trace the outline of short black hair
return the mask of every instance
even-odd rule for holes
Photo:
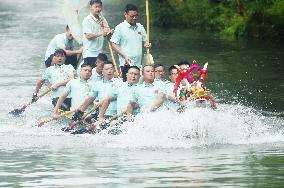
[[[154,66],[152,65],[144,65],[142,69],[142,74],[144,74],[144,71],[145,67],[149,67],[148,66],[153,68],[154,70]]]
[[[53,55],[53,56],[60,55],[64,55],[66,58],[66,52],[62,49],[56,49]]]
[[[163,67],[165,70],[165,66],[162,64],[154,64],[154,68],[161,67]]]
[[[177,69],[178,68],[173,65],[169,67],[168,71],[169,75],[173,69]]]
[[[102,1],[100,0],[90,0],[89,4],[92,6],[92,5],[96,3],[96,4],[100,4],[102,7]]]
[[[128,13],[130,11],[137,11],[138,13],[138,9],[136,5],[131,4],[127,4],[125,8],[125,12]]]
[[[106,61],[108,61],[108,59],[107,55],[103,53],[99,53],[97,57],[97,59],[98,59],[105,62]]]
[[[92,65],[89,63],[85,63],[85,62],[81,65],[81,69],[87,66],[90,66],[92,69]]]
[[[130,66],[127,71],[128,74],[128,71],[132,68],[138,70],[140,73],[140,68],[137,66]]]
[[[178,64],[178,66],[185,65],[190,65],[190,63],[186,60],[181,60]]]
[[[103,68],[105,65],[112,64],[110,65],[114,66],[112,62],[107,60],[107,62],[106,60],[103,64]]]
[[[66,25],[66,29],[65,27],[66,31],[67,31],[71,30],[70,29],[68,25]]]

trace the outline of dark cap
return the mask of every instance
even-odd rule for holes
[[[53,55],[55,56],[58,55],[62,55],[66,56],[66,52],[62,49],[57,49],[54,53]]]

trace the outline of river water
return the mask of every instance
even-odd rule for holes
[[[157,63],[163,63],[167,66],[177,63],[181,59],[196,60],[202,64],[209,61],[209,77],[206,84],[218,101],[218,110],[214,111],[206,109],[191,109],[181,114],[170,112],[159,112],[151,114],[143,114],[137,117],[134,123],[129,123],[124,126],[121,135],[112,135],[104,131],[97,135],[70,135],[59,130],[67,124],[63,121],[50,123],[41,128],[33,126],[37,120],[50,115],[52,111],[50,99],[45,98],[30,106],[21,117],[14,118],[6,114],[11,110],[29,101],[33,92],[35,82],[41,75],[44,69],[43,58],[48,43],[55,34],[63,32],[65,23],[62,18],[60,1],[28,0],[17,1],[0,0],[0,44],[1,48],[0,93],[0,187],[282,187],[284,180],[284,122],[283,118],[284,104],[284,83],[283,79],[284,65],[283,45],[260,42],[230,42],[221,40],[207,33],[185,30],[171,30],[151,29],[153,47],[152,53]],[[117,3],[113,6],[110,0],[106,2],[105,15],[113,27],[121,21],[122,15],[120,11],[124,4]]]

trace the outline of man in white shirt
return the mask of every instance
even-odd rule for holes
[[[130,65],[134,66],[141,67],[142,55],[142,43],[145,48],[150,48],[151,46],[147,39],[147,35],[145,30],[143,26],[139,23],[137,23],[138,15],[138,9],[135,5],[131,4],[127,4],[124,13],[125,19],[123,22],[116,26],[113,34],[111,38],[112,48],[118,53],[119,57],[120,66],[122,73],[123,80],[126,81],[126,74]]]
[[[68,25],[67,25],[65,29],[65,33],[57,34],[49,43],[46,51],[45,58],[45,63],[46,67],[48,67],[52,65],[52,60],[54,52],[58,49],[61,49],[65,51],[66,55],[66,59],[65,64],[71,64],[75,69],[76,67],[78,62],[77,57],[77,55],[82,53],[82,48],[78,49],[79,50],[74,50],[75,45],[75,41],[69,28]]]
[[[84,62],[93,65],[95,68],[94,63],[96,62],[96,58],[98,54],[103,52],[104,37],[106,37],[109,33],[110,35],[110,29],[108,24],[105,18],[101,15],[102,7],[102,1],[100,0],[90,0],[90,14],[86,17],[84,19],[82,23],[83,37],[83,47],[84,49],[83,54]]]

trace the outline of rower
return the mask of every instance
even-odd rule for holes
[[[166,99],[165,106],[171,110],[176,111],[179,109],[181,103],[183,103],[183,101],[181,101],[177,98],[173,92],[174,87],[176,79],[178,76],[178,69],[174,66],[170,66],[168,70],[169,78],[169,80],[171,81],[164,85],[165,89]]]
[[[165,74],[165,68],[163,64],[156,64],[154,65],[155,71],[155,81],[157,84],[161,84],[161,88],[162,87],[166,84],[170,83],[167,79],[166,81]]]
[[[127,106],[130,101],[131,94],[132,90],[136,87],[140,77],[140,69],[136,66],[130,66],[127,73],[126,72],[127,82],[122,82],[116,86],[106,98],[105,98],[101,108],[101,110],[99,114],[99,121],[102,121],[105,117],[104,118],[105,113],[111,102],[112,101],[116,100],[117,102],[117,113],[118,115],[122,115],[127,110]]]
[[[66,57],[66,52],[61,49],[57,49],[53,55],[53,57],[52,62],[53,66],[48,67],[44,72],[41,79],[37,81],[35,91],[33,95],[32,101],[36,101],[37,99],[37,95],[43,84],[47,81],[51,84],[51,87],[50,87],[53,91],[51,96],[52,100],[52,104],[55,106],[59,97],[64,91],[64,89],[67,83],[72,79],[74,79],[74,71],[75,71],[72,65],[66,65],[64,64]],[[61,107],[62,110],[69,110],[71,105],[71,100],[70,98],[66,98],[63,103]]]
[[[73,109],[77,109],[84,101],[87,97],[89,93],[91,90],[91,86],[89,82],[89,80],[92,74],[92,66],[86,63],[81,65],[80,78],[74,79],[68,82],[65,88],[65,90],[60,96],[54,109],[54,113],[57,114],[59,113],[59,109],[68,95],[71,96],[71,110]]]
[[[55,36],[49,43],[46,51],[45,58],[45,63],[46,67],[47,67],[51,66],[52,62],[52,56],[56,50],[57,49],[63,49],[67,55],[66,58],[65,64],[71,64],[75,69],[76,67],[78,62],[77,58],[77,54],[81,54],[82,52],[82,48],[75,50],[74,51],[75,41],[70,30],[68,24],[65,29],[65,33],[62,33]]]
[[[108,61],[104,63],[102,72],[103,76],[104,77],[102,81],[95,82],[92,86],[91,92],[90,92],[88,97],[87,98],[77,110],[78,114],[86,110],[87,107],[95,100],[94,104],[99,107],[102,105],[103,101],[109,94],[109,93],[122,81],[114,77],[114,68],[112,62]],[[106,116],[110,117],[116,115],[116,101],[111,101],[110,104],[105,113]]]
[[[92,75],[90,79],[90,81],[95,82],[103,80],[102,69],[103,71],[103,66],[104,62],[108,61],[108,59],[106,55],[102,53],[101,53],[97,56],[95,64],[95,68],[92,69]],[[81,69],[82,68],[78,67],[77,72],[78,75],[80,75],[80,71]],[[83,61],[80,63],[82,64],[85,62]]]
[[[127,111],[128,115],[133,114],[133,110],[137,107],[138,107],[142,110],[140,111],[147,110],[154,111],[156,110],[163,104],[165,96],[165,92],[160,87],[160,85],[155,83],[154,80],[154,67],[151,65],[147,65],[145,66],[144,66],[142,71],[144,78],[144,82],[133,89],[129,105],[128,106]]]

